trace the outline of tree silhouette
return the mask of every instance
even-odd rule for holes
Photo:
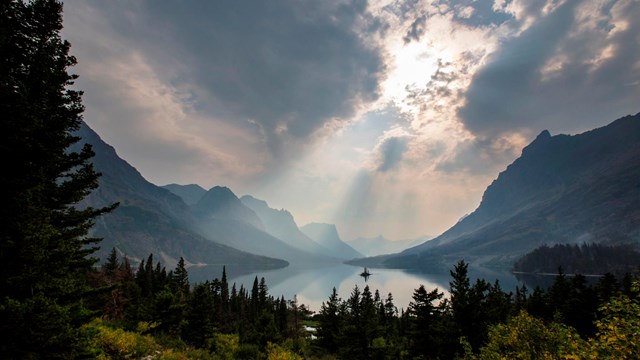
[[[89,256],[95,252],[98,239],[87,236],[95,218],[110,209],[81,208],[76,205],[98,185],[98,175],[89,161],[93,155],[90,145],[76,146],[80,138],[73,134],[80,128],[82,111],[81,92],[70,89],[76,77],[66,71],[77,62],[69,53],[70,44],[59,37],[62,26],[62,3],[53,0],[17,1],[2,1],[0,9],[0,111],[3,117],[0,147],[4,170],[0,180],[0,216],[2,223],[0,235],[0,331],[4,334],[0,352],[2,358],[46,357],[51,358],[77,356],[81,350],[79,326],[91,316],[82,301],[89,293],[85,275],[97,260]]]

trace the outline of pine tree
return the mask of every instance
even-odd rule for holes
[[[331,353],[337,353],[342,340],[342,333],[344,329],[344,321],[345,316],[342,305],[342,300],[339,298],[335,286],[327,302],[322,303],[318,318],[319,320],[319,324],[317,331],[318,340],[320,345]]]
[[[188,273],[185,266],[185,262],[182,256],[177,265],[175,270],[170,278],[173,290],[178,292],[178,296],[182,298],[189,294],[189,284]]]
[[[437,288],[428,293],[423,284],[421,285],[414,292],[412,297],[413,301],[409,305],[409,332],[411,343],[411,348],[413,355],[418,356],[422,355],[424,356],[436,354],[439,345],[437,340],[443,335],[438,326],[442,315],[442,310],[437,302],[441,300],[445,293],[440,292]]]
[[[0,134],[0,149],[4,172],[0,179],[0,220],[0,331],[4,335],[0,350],[0,358],[48,357],[53,358],[77,356],[80,349],[80,327],[91,315],[82,304],[89,291],[85,274],[97,261],[92,257],[99,239],[87,236],[95,218],[111,209],[78,208],[77,204],[98,185],[98,176],[89,161],[93,155],[90,145],[76,146],[80,139],[73,134],[80,126],[82,113],[81,92],[69,89],[77,77],[66,72],[77,61],[69,53],[70,44],[59,37],[62,26],[62,3],[53,0],[15,1],[2,1],[0,8],[0,108],[3,128]]]
[[[116,271],[119,267],[120,266],[116,249],[115,250],[115,246],[110,253],[102,267],[103,270],[108,277],[113,277]]]
[[[194,346],[202,348],[206,345],[207,340],[213,336],[214,332],[214,300],[209,288],[208,284],[199,284],[195,286],[192,293],[189,298],[185,316],[186,322],[182,330],[182,335],[185,340]]]

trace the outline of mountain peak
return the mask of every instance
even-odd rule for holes
[[[160,187],[168,190],[182,198],[187,205],[193,205],[197,203],[207,191],[207,190],[196,184],[183,185],[172,183]]]
[[[222,186],[214,186],[206,192],[196,204],[192,208],[199,217],[214,217],[237,220],[251,225],[263,231],[264,227],[255,212],[244,205],[230,188]]]
[[[233,193],[231,189],[225,186],[220,186],[216,185],[208,190],[208,192],[217,193],[222,193],[231,194],[235,197],[236,197],[234,193]]]
[[[545,129],[538,135],[534,141],[541,141],[547,139],[551,137],[551,135],[549,131]]]

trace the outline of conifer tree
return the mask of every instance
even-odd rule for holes
[[[80,127],[82,111],[81,92],[70,89],[76,77],[66,71],[77,62],[69,53],[70,44],[59,37],[62,26],[62,4],[56,0],[2,1],[0,8],[0,110],[3,128],[0,134],[0,151],[4,168],[0,181],[0,275],[0,331],[4,334],[0,348],[0,358],[46,357],[51,358],[78,356],[80,349],[79,326],[91,316],[83,305],[83,298],[89,293],[85,274],[96,262],[92,257],[99,239],[87,236],[95,218],[110,209],[80,208],[76,205],[98,185],[98,175],[89,161],[93,155],[90,145],[76,146],[80,139],[73,134]]]
[[[322,303],[318,318],[319,320],[319,326],[317,330],[318,339],[321,346],[326,349],[331,353],[337,353],[342,340],[342,332],[344,329],[344,313],[341,299],[339,298],[335,287],[334,287],[328,301]]]
[[[414,355],[419,356],[421,355],[426,356],[430,354],[436,354],[439,346],[439,340],[442,336],[442,332],[438,326],[442,316],[443,310],[438,303],[445,294],[440,292],[437,288],[429,292],[425,289],[424,285],[420,285],[414,292],[412,297],[413,301],[409,305],[409,310],[408,308],[410,323],[409,333],[411,341],[411,349]]]
[[[171,278],[171,282],[172,286],[179,294],[179,296],[183,297],[189,294],[189,284],[188,273],[185,266],[185,260],[181,256],[179,260],[175,270],[173,272]]]
[[[107,276],[113,277],[116,271],[119,267],[120,266],[116,249],[114,247],[107,258],[107,259],[103,265],[102,268]]]
[[[204,347],[207,340],[213,336],[214,332],[214,300],[209,288],[208,284],[197,284],[194,288],[192,293],[189,298],[185,316],[186,322],[182,330],[182,335],[187,342],[197,347]]]

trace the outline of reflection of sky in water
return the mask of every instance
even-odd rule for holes
[[[230,284],[236,283],[238,290],[241,284],[250,291],[255,277],[264,277],[270,294],[275,297],[284,296],[288,301],[296,295],[299,303],[306,304],[312,311],[319,311],[322,302],[326,302],[334,286],[343,300],[349,297],[356,284],[361,290],[368,284],[373,294],[378,289],[382,299],[386,299],[388,293],[391,291],[396,307],[406,309],[412,299],[413,291],[422,284],[429,291],[436,287],[448,297],[449,282],[451,279],[449,273],[437,274],[429,274],[393,269],[369,269],[372,274],[366,282],[363,277],[359,276],[363,268],[339,264],[326,266],[308,266],[294,265],[281,269],[245,274],[239,274],[232,269],[226,269]],[[498,278],[504,291],[513,291],[518,283],[514,276],[508,273],[476,272],[470,269],[470,276],[473,284],[478,276],[492,283]],[[208,270],[200,268],[194,270],[190,280],[197,282],[221,277],[221,269],[214,269]],[[204,278],[204,274],[210,274]]]

